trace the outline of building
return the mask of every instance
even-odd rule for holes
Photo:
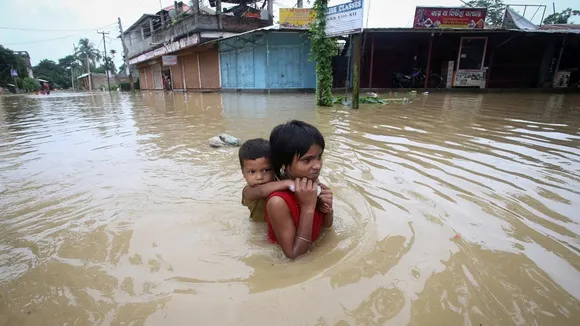
[[[221,0],[209,1],[215,9],[200,6],[199,2],[194,1],[191,7],[181,2],[177,2],[153,15],[146,14],[124,31],[123,35],[128,51],[129,64],[136,65],[139,72],[141,89],[164,89],[168,80],[170,87],[176,90],[214,90],[220,88],[220,75],[218,45],[210,41],[271,25],[273,18],[272,9],[273,1],[269,0],[267,9],[260,10],[262,2],[243,0],[228,0],[234,7],[222,8]]]
[[[399,73],[410,74],[413,68],[420,68],[427,76],[423,87],[430,88],[428,74],[441,74],[443,81],[438,87],[447,88],[497,88],[501,89],[571,87],[580,83],[580,25],[550,25],[536,26],[512,10],[508,8],[504,25],[493,28],[464,28],[460,27],[446,28],[439,26],[404,28],[382,28],[365,30],[363,41],[360,88],[374,89],[387,88],[397,88],[395,75]],[[447,10],[455,10],[457,15],[468,8],[434,8],[435,13]],[[431,17],[432,13],[427,13],[426,17]]]
[[[315,63],[309,60],[310,54],[310,43],[307,31],[280,28],[279,26],[272,26],[225,38],[219,40],[219,50],[221,74],[221,86],[223,90],[271,90],[275,91],[286,90],[303,90],[314,89],[316,85]]]
[[[79,89],[84,90],[88,90],[92,87],[92,90],[106,90],[108,87],[107,75],[104,73],[96,73],[92,72],[90,73],[85,73],[77,77]],[[125,75],[118,74],[120,75],[113,75],[109,77],[109,82],[111,86],[115,85],[119,85],[121,83],[128,83],[129,81],[128,77]],[[89,77],[90,79],[90,86],[89,83]]]
[[[14,51],[14,54],[19,56],[23,58],[25,60],[27,69],[28,76],[31,78],[34,78],[32,68],[30,57],[28,52],[26,51]]]

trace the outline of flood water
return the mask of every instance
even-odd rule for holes
[[[409,105],[363,106],[357,112],[341,107],[315,108],[313,95],[197,94],[143,92],[136,94],[52,94],[48,96],[0,96],[0,325],[513,325],[578,325],[580,314],[580,95],[448,94],[417,95]],[[317,125],[328,141],[321,179],[333,189],[335,197],[335,226],[317,243],[313,251],[295,262],[286,261],[281,250],[267,242],[265,224],[249,222],[247,209],[240,204],[243,181],[235,149],[209,149],[208,138],[223,132],[243,138],[268,137],[272,126],[296,117]]]

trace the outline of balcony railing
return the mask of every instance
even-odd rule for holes
[[[252,18],[222,15],[218,17],[217,15],[197,14],[191,14],[184,17],[178,21],[170,24],[162,29],[154,31],[150,37],[147,37],[143,40],[133,41],[131,45],[128,45],[128,54],[130,58],[134,57],[140,54],[156,48],[167,42],[175,41],[193,32],[200,31],[213,31],[239,33],[248,31],[269,25],[268,21]]]

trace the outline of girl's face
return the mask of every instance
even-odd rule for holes
[[[307,178],[313,181],[317,181],[319,176],[322,165],[322,149],[318,144],[313,144],[305,154],[301,157],[295,156],[290,166],[286,168],[286,172],[288,176],[292,179],[299,178]]]

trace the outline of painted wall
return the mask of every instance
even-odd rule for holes
[[[243,36],[244,39],[230,39],[221,41],[219,46],[220,52],[221,85],[223,89],[246,89],[250,90],[271,89],[314,89],[316,81],[314,63],[309,61],[310,49],[310,43],[306,32],[267,32],[255,33]],[[266,47],[269,51],[269,56],[266,55]]]

